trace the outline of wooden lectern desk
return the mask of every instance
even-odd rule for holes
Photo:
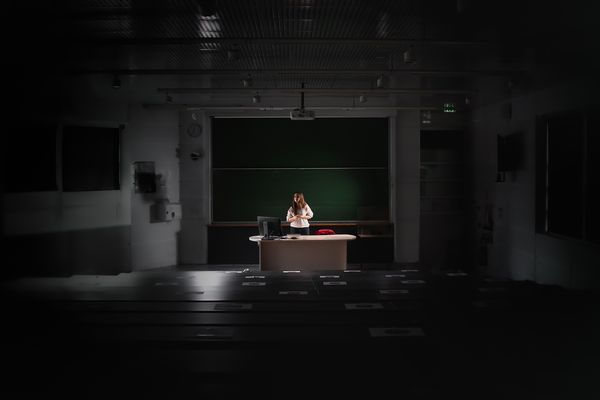
[[[336,234],[332,235],[303,235],[293,239],[287,238],[264,240],[262,236],[252,236],[248,239],[258,243],[259,248],[259,255],[260,271],[266,271],[302,270],[306,271],[323,270],[345,270],[347,265],[347,241],[356,239],[356,236],[347,234]]]

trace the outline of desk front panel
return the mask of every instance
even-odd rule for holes
[[[299,270],[345,270],[347,263],[347,240],[266,240],[260,242],[260,267],[262,271]]]

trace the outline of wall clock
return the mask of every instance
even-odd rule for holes
[[[194,138],[199,137],[202,133],[203,129],[201,124],[196,123],[191,123],[187,128],[187,135]]]

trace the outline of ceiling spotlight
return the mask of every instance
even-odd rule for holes
[[[239,54],[239,50],[235,49],[230,49],[228,50],[227,51],[227,57],[228,61],[233,61],[238,59]]]
[[[112,81],[112,87],[115,89],[119,89],[121,86],[121,81],[118,75],[115,74]]]
[[[383,75],[379,75],[376,80],[376,87],[379,88],[383,88],[384,84],[383,83]]]
[[[366,103],[367,101],[367,97],[364,95],[360,95],[359,98],[359,102],[362,103]]]
[[[261,101],[261,97],[257,91],[256,93],[252,98],[253,103],[260,103]]]
[[[250,74],[249,73],[247,77],[242,79],[242,84],[244,88],[252,87],[253,86],[253,82],[252,78]]]
[[[431,124],[431,119],[432,115],[430,110],[423,110],[421,113],[421,123],[424,124]]]
[[[416,61],[416,56],[414,51],[414,47],[411,45],[403,54],[403,59],[404,63],[409,64],[415,63]]]

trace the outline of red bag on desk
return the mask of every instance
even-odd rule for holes
[[[318,229],[315,233],[315,234],[320,235],[331,235],[336,233],[331,229]]]

